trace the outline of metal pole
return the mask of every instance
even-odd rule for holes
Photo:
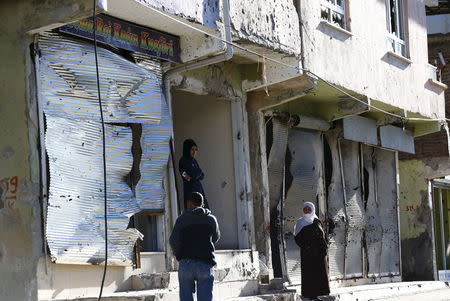
[[[380,215],[380,206],[378,200],[378,182],[377,163],[376,165],[373,169],[374,176],[374,189],[375,203],[377,207],[378,212]],[[381,222],[381,218],[380,216],[381,234],[381,242],[379,258],[380,257],[378,269],[379,277],[382,278],[382,273],[383,245],[383,238],[384,234],[383,223]],[[377,159],[377,155],[375,147],[374,146],[374,151],[372,155],[372,160],[374,159],[373,157],[374,155]]]
[[[396,150],[395,155],[395,167],[396,173],[395,171],[396,177],[396,199],[397,221],[398,244],[399,260],[399,275],[402,276],[403,274],[403,264],[401,258],[402,251],[401,244],[401,234],[400,213],[400,183],[399,164],[398,153]]]
[[[444,218],[443,209],[442,190],[443,189],[439,188],[439,200],[440,214],[440,218],[441,238],[441,245],[442,251],[441,249],[443,264],[443,270],[446,270],[447,268],[446,256],[445,235]]]
[[[344,264],[344,268],[343,275],[345,280],[346,277],[346,267],[347,245],[348,233],[347,214],[347,210],[346,205],[347,207],[347,202],[346,189],[344,172],[343,168],[343,164],[341,146],[341,138],[338,138],[338,149],[340,168],[341,177],[341,181],[343,192],[344,204],[345,224],[345,236],[344,255],[344,259],[343,266]]]
[[[37,96],[36,98],[38,110],[38,129],[40,137],[39,136],[40,168],[40,195],[42,210],[42,217],[41,222],[43,223],[42,227],[43,235],[44,254],[45,264],[45,272],[48,276],[49,267],[48,260],[49,262],[47,235],[47,217],[48,195],[49,189],[47,179],[48,175],[47,170],[47,160],[45,142],[45,133],[46,129],[45,124],[45,118],[43,106],[44,96],[43,98],[40,76],[40,60],[38,43],[38,39],[36,35],[35,42],[35,69]]]
[[[366,186],[365,188],[364,169],[364,158],[363,145],[364,144],[360,143],[359,144],[360,175],[361,187],[362,187],[361,191],[361,195],[364,206],[364,214],[366,214],[367,206],[367,201],[365,198],[365,194]],[[367,257],[366,242],[361,248],[361,263],[363,278],[366,278],[368,273],[367,268],[368,264],[366,263]],[[366,232],[364,229],[363,235],[365,238]]]

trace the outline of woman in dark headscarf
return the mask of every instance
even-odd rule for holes
[[[313,203],[305,201],[303,211],[303,217],[298,220],[294,228],[295,242],[300,247],[301,257],[301,286],[302,296],[315,300],[321,300],[316,297],[330,294],[326,256],[327,254],[327,244],[322,224],[315,213],[315,207]]]
[[[179,171],[183,180],[183,186],[184,208],[185,209],[187,208],[187,204],[188,198],[192,192],[198,192],[202,194],[204,199],[204,207],[209,209],[209,205],[206,198],[202,185],[200,181],[204,179],[204,174],[201,169],[195,157],[197,153],[198,148],[195,142],[191,139],[186,139],[183,144],[183,155],[179,161]]]

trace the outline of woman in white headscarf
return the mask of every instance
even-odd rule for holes
[[[303,217],[298,220],[294,228],[295,242],[300,247],[301,257],[301,273],[302,283],[301,288],[302,292],[302,296],[315,300],[319,300],[318,296],[330,295],[327,265],[326,257],[327,251],[327,244],[322,224],[315,213],[315,207],[313,203],[305,201],[303,209]]]

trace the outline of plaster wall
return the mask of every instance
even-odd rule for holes
[[[447,157],[438,157],[419,160],[411,160],[399,161],[400,185],[400,226],[402,250],[402,262],[403,276],[404,280],[432,280],[434,277],[433,265],[434,255],[432,215],[432,205],[428,193],[428,184],[427,180],[448,175],[450,174],[450,159]]]
[[[321,23],[320,10],[320,1],[312,0],[302,0],[301,5],[301,16],[304,25],[303,29],[305,56],[305,67],[327,80],[333,83],[367,96],[372,99],[410,112],[433,118],[444,117],[444,95],[443,90],[432,86],[427,82],[430,77],[428,62],[426,18],[423,0],[413,0],[407,1],[408,26],[407,42],[409,46],[409,56],[411,63],[388,54],[387,39],[385,0],[367,1],[361,1],[349,0],[350,33],[344,33]]]
[[[38,300],[62,299],[67,298],[90,297],[98,296],[103,272],[103,266],[97,265],[77,265],[57,264],[45,262],[44,258],[39,258],[37,274],[38,286]],[[104,295],[108,295],[117,291],[125,291],[133,289],[131,280],[133,275],[138,275],[144,273],[148,274],[166,272],[165,252],[147,252],[141,254],[141,268],[135,270],[131,267],[115,266],[108,266],[105,280]]]
[[[291,54],[299,54],[300,50],[299,24],[294,2],[290,1],[285,2],[273,0],[264,1],[254,0],[245,0],[243,1],[230,1],[230,12],[233,34],[236,38],[246,40],[270,48]],[[221,12],[222,2],[218,0],[197,0],[193,1],[173,0],[136,0],[137,2],[157,8],[169,13],[188,19],[213,29],[217,29],[222,17]]]

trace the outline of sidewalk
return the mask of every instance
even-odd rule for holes
[[[420,301],[424,300],[433,301],[450,301],[450,288],[446,289],[429,292],[412,295],[406,295],[406,296],[390,298],[386,299],[388,301]]]
[[[421,282],[405,282],[363,285],[337,288],[332,290],[331,295],[324,299],[324,301],[376,301],[380,300],[401,301],[417,301],[421,300],[432,301],[450,301],[450,282],[428,281]],[[115,293],[109,296],[105,296],[102,300],[107,301],[179,301],[177,289],[162,289],[160,290],[151,290],[135,291]],[[216,296],[215,301],[309,301],[309,299],[300,297],[300,288],[291,288],[282,291],[269,293],[262,295],[225,299]],[[96,301],[98,298],[76,298],[71,301]]]
[[[334,289],[331,294],[334,298],[334,300],[345,301],[389,300],[391,298],[406,296],[442,290],[448,290],[450,299],[450,288],[448,282],[432,281],[422,281],[418,282],[401,282],[395,283],[373,284],[350,287],[345,287]],[[402,299],[406,301],[410,299]],[[432,301],[431,299],[426,301]]]
[[[363,285],[337,288],[332,290],[330,296],[322,300],[327,301],[370,301],[381,300],[404,301],[422,300],[433,301],[450,301],[450,282],[428,281],[421,282],[405,282]],[[256,296],[242,297],[238,298],[226,299],[226,301],[308,301],[309,299],[300,297],[300,288],[296,288],[296,291],[284,292]]]

